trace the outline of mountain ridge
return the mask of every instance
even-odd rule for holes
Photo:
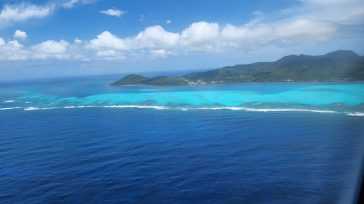
[[[134,74],[128,75],[112,83],[113,86],[126,85],[153,85],[157,86],[176,85],[194,85],[231,83],[252,82],[343,82],[364,81],[364,56],[359,55],[353,51],[349,50],[338,50],[322,55],[289,55],[272,62],[257,62],[249,64],[240,64],[232,66],[226,66],[221,68],[200,72],[195,72],[181,76],[176,77],[166,76],[161,76],[149,78],[141,75]]]

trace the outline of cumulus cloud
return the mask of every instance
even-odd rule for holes
[[[189,27],[182,31],[181,36],[181,40],[182,44],[199,46],[202,44],[210,44],[214,42],[219,36],[220,31],[219,29],[219,25],[216,23],[210,23],[202,21],[200,22],[196,22],[191,24]]]
[[[48,40],[33,46],[33,48],[34,50],[39,52],[40,53],[49,54],[51,55],[62,54],[66,52],[67,48],[69,45],[69,43],[63,40],[60,41]]]
[[[15,40],[7,42],[2,38],[0,38],[0,52],[2,53],[0,56],[0,60],[4,61],[15,60],[24,60],[28,59],[29,54],[30,54],[19,42]]]
[[[25,21],[32,18],[42,18],[49,15],[53,12],[55,6],[51,4],[47,5],[39,6],[38,5],[22,3],[23,4],[16,4],[12,5],[8,4],[5,5],[0,12],[0,25],[5,24],[17,22]]]
[[[8,41],[10,42],[6,43],[12,47],[19,48],[23,47],[22,43],[21,45],[17,40],[11,40],[13,41]]]
[[[179,38],[179,34],[171,32],[166,31],[162,26],[158,25],[155,26],[147,27],[144,31],[140,32],[135,38],[135,45],[136,47],[145,48],[145,47],[152,48],[161,48],[172,47],[176,45],[177,45]]]
[[[17,30],[14,32],[14,36],[13,37],[20,40],[24,40],[28,37],[26,32],[20,30]]]
[[[111,16],[118,17],[119,17],[126,13],[125,11],[117,9],[108,9],[106,10],[101,10],[100,13]]]
[[[108,31],[105,31],[100,34],[94,39],[90,41],[88,45],[91,49],[98,50],[127,50],[128,48],[127,44],[124,39],[119,38]]]
[[[71,47],[69,43],[63,40],[58,41],[48,40],[32,46],[26,47],[17,40],[12,40],[7,42],[2,38],[0,38],[0,52],[2,53],[0,56],[0,60],[5,61],[20,60],[43,59],[52,59],[50,58],[59,59],[81,59],[79,55],[78,56],[76,52],[72,53],[70,49]]]
[[[31,53],[28,57],[31,59],[47,59],[51,58],[58,59],[72,59],[77,57],[72,55],[73,54],[69,48],[70,48],[70,44],[66,41],[62,40],[58,41],[51,40],[47,40],[47,41],[42,42],[31,47],[29,50]]]

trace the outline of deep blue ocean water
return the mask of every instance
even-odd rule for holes
[[[111,78],[91,78],[50,81],[1,84],[0,93],[0,203],[219,203],[352,203],[357,189],[364,152],[364,84],[277,83],[176,87],[110,87]]]

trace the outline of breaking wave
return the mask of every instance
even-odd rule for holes
[[[342,113],[348,116],[364,116],[364,112],[343,112],[331,110],[310,109],[296,108],[261,108],[239,107],[173,107],[163,106],[141,105],[104,105],[100,106],[74,106],[52,107],[33,107],[35,106],[27,107],[14,107],[0,108],[0,111],[11,110],[18,109],[16,110],[33,111],[43,110],[64,109],[73,109],[96,108],[104,108],[127,109],[144,109],[165,110],[188,111],[201,110],[199,111],[218,110],[240,111],[251,112],[306,112],[313,113],[334,114],[338,114]]]
[[[3,107],[5,108],[0,108],[0,110],[9,110],[20,109],[23,107]]]
[[[346,113],[346,115],[351,116],[364,116],[364,112],[353,112],[349,113]]]
[[[16,101],[14,100],[7,100],[3,101],[3,103],[14,103]]]

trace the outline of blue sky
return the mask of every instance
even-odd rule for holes
[[[271,61],[288,54],[322,54],[338,49],[350,49],[360,54],[364,53],[363,41],[364,3],[360,0],[259,0],[253,1],[231,0],[222,1],[214,0],[187,0],[181,1],[159,0],[63,0],[20,1],[0,0],[0,80],[7,80],[64,76],[163,71],[187,70],[214,68],[222,66],[259,61]]]

